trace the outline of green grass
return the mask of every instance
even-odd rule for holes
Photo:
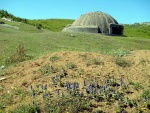
[[[129,25],[125,24],[124,27],[124,33],[126,36],[135,37],[141,37],[150,38],[150,34],[149,29],[150,31],[150,25],[144,24],[145,23],[142,24],[137,23]]]
[[[63,31],[62,30],[66,25],[71,24],[75,21],[74,20],[64,19],[48,19],[44,20],[30,20],[29,19],[28,24],[32,25],[37,26],[40,24],[42,25],[42,28],[57,32],[59,31]]]
[[[108,54],[111,54],[121,56],[128,54],[131,50],[150,50],[150,39],[146,37],[134,37],[108,36],[98,34],[80,33],[72,33],[75,37],[71,37],[70,33],[60,32],[53,32],[46,30],[40,30],[33,26],[27,24],[15,22],[6,22],[8,21],[4,22],[13,26],[17,26],[19,23],[19,30],[14,29],[1,26],[0,27],[0,63],[3,64],[5,58],[9,57],[13,52],[19,44],[23,42],[26,50],[27,50],[27,55],[35,57],[45,54],[49,52],[66,51],[71,51],[92,52]]]

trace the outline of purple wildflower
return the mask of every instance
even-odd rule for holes
[[[97,80],[96,87],[97,88],[99,88],[98,82]]]
[[[86,83],[84,79],[84,86],[86,86]]]
[[[96,94],[96,90],[95,87],[92,91],[92,94],[95,95]]]
[[[33,99],[35,96],[35,92],[33,90],[32,95]]]
[[[88,94],[87,99],[89,102],[90,100],[90,96]]]
[[[59,93],[59,89],[56,90],[57,95],[61,94]]]
[[[68,82],[66,82],[66,87],[68,91],[70,88],[70,83]]]
[[[103,88],[104,92],[106,89],[106,87],[104,85]]]
[[[145,103],[147,101],[146,97],[144,97],[143,100]]]
[[[43,86],[42,90],[44,91],[42,92],[46,92],[47,88],[47,83],[45,86]]]
[[[89,94],[90,93],[90,89],[88,88],[86,88],[86,93]]]
[[[31,84],[30,88],[32,91],[33,88]]]
[[[55,83],[55,80],[54,79],[55,77],[52,77],[52,85],[56,84]]]
[[[81,92],[80,95],[80,97],[83,97],[83,92]]]
[[[32,104],[33,106],[35,103],[33,99]]]

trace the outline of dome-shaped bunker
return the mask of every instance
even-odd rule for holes
[[[81,32],[98,33],[114,35],[123,35],[123,31],[124,27],[123,26],[118,24],[118,23],[114,18],[109,15],[102,12],[92,12],[85,14],[81,16],[81,17],[74,21],[72,25],[67,25],[63,30],[63,32]]]

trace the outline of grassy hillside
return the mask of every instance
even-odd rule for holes
[[[19,30],[14,29],[8,27],[0,26],[0,52],[0,56],[1,62],[4,61],[4,57],[9,57],[14,52],[16,47],[21,43],[24,43],[25,49],[27,50],[27,54],[34,57],[44,54],[48,52],[63,51],[74,51],[93,52],[111,54],[117,53],[124,54],[124,51],[137,50],[149,50],[150,48],[150,39],[144,37],[138,38],[140,37],[126,37],[112,36],[114,37],[97,34],[81,33],[73,33],[72,32],[73,36],[71,36],[71,33],[55,32],[51,32],[48,30],[40,30],[33,26],[27,24],[15,22],[5,22],[8,24],[19,27]]]
[[[28,20],[28,24],[35,25],[33,26],[38,26],[40,23],[42,26],[42,28],[57,32],[62,31],[62,30],[66,25],[71,24],[72,24],[74,20],[64,19],[48,19],[46,20]]]
[[[14,15],[7,12],[8,11],[0,10],[0,17],[3,18],[1,17],[11,18],[13,21],[25,23],[31,25],[38,27],[40,26],[41,28],[48,29],[48,30],[58,32],[62,31],[62,30],[66,25],[71,24],[75,21],[74,20],[64,19],[53,19],[33,20],[26,19],[14,16]],[[128,36],[129,37],[139,37],[150,38],[150,26],[149,22],[146,22],[142,24],[137,23],[133,24],[129,25],[131,24],[125,24],[124,27],[124,35]],[[0,20],[0,21],[4,21],[2,20]]]
[[[135,37],[141,37],[150,38],[150,24],[144,24],[146,23],[141,24],[137,23],[135,24],[127,25],[126,23],[124,26],[124,33],[126,36]]]
[[[110,112],[110,110],[117,113],[125,112],[129,113],[133,112],[142,113],[148,113],[150,109],[150,69],[149,71],[150,63],[150,48],[149,25],[140,24],[130,25],[125,25],[125,34],[128,37],[116,36],[108,36],[99,34],[85,33],[52,32],[55,31],[61,31],[65,25],[74,21],[72,20],[60,20],[56,19],[44,20],[27,20],[27,24],[15,21],[11,22],[0,19],[2,21],[6,24],[0,24],[0,99],[0,113],[32,113],[73,113],[97,113]],[[46,29],[39,29],[38,26],[48,28]]]

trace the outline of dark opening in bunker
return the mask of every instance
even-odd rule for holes
[[[112,27],[112,34],[119,35],[123,34],[122,33],[122,30],[124,29],[117,27]]]
[[[102,33],[101,29],[98,27],[98,33]]]
[[[123,35],[123,26],[119,25],[111,25],[111,27],[110,27],[112,32],[110,33],[113,35]]]

